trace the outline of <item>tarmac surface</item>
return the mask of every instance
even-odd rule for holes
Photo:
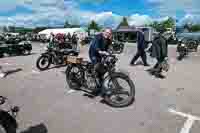
[[[119,133],[200,133],[200,106],[200,87],[199,89],[200,80],[199,76],[200,72],[200,52],[190,54],[189,57],[181,61],[176,60],[177,55],[175,46],[169,46],[169,56],[170,68],[169,72],[165,73],[166,77],[165,79],[158,79],[151,75],[146,70],[151,67],[146,67],[139,65],[133,67],[128,65],[136,50],[135,44],[127,44],[124,52],[120,55],[118,65],[119,69],[128,72],[136,87],[136,100],[131,106],[119,109],[113,108],[100,102],[102,98],[98,97],[93,99],[86,96],[84,96],[84,92],[71,90],[66,83],[64,71],[65,71],[66,67],[58,68],[52,68],[46,71],[40,72],[36,67],[36,61],[42,51],[44,53],[44,44],[37,43],[33,43],[33,50],[31,55],[27,56],[6,57],[0,59],[0,65],[4,69],[2,70],[11,72],[4,78],[0,78],[0,94],[7,97],[16,105],[20,106],[21,111],[19,113],[17,119],[19,123],[19,131],[33,133],[29,130],[34,130],[35,133]],[[80,56],[87,58],[87,47],[82,47]],[[152,67],[156,61],[148,56],[148,61]]]

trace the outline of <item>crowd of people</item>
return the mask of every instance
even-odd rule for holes
[[[56,44],[61,48],[71,47],[72,49],[77,50],[78,44],[78,37],[76,33],[74,32],[72,36],[71,35],[70,33],[66,34],[62,34],[60,33],[56,34],[56,35],[51,32],[50,35],[50,44]]]

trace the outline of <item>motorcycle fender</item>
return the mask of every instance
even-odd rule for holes
[[[0,111],[0,121],[1,123],[6,125],[9,124],[10,126],[10,124],[15,128],[17,129],[18,127],[17,120],[16,122],[15,118],[12,117],[8,112],[1,110]]]
[[[45,56],[50,56],[49,53],[45,52],[47,53],[43,53],[40,55]]]

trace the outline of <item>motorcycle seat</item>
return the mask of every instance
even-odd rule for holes
[[[62,49],[59,51],[66,55],[70,55],[68,54],[73,53],[76,55],[78,55],[79,52],[75,50],[71,49]]]

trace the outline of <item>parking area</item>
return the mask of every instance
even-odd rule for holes
[[[32,54],[28,56],[6,57],[0,59],[0,64],[5,71],[10,71],[12,72],[5,77],[0,79],[0,94],[7,97],[15,104],[20,106],[21,110],[17,119],[19,121],[20,131],[24,131],[30,127],[35,126],[41,123],[45,125],[49,133],[64,133],[68,132],[73,133],[132,133],[136,132],[139,133],[199,133],[200,129],[200,122],[198,117],[200,117],[200,108],[199,104],[200,100],[199,96],[200,92],[199,86],[200,80],[199,76],[200,72],[200,52],[190,54],[189,57],[181,61],[176,61],[176,46],[169,46],[169,55],[170,69],[168,73],[163,73],[166,75],[166,79],[158,79],[152,76],[146,71],[150,67],[144,67],[140,65],[136,66],[129,66],[129,63],[136,50],[135,44],[127,44],[123,53],[119,57],[118,68],[129,73],[136,87],[136,101],[129,107],[120,109],[112,108],[107,105],[100,102],[102,98],[98,97],[93,99],[84,95],[84,92],[70,90],[65,80],[65,76],[64,72],[67,67],[58,68],[54,68],[41,72],[36,67],[36,61],[40,53],[44,51],[44,44],[37,43],[33,43],[33,50]],[[82,47],[80,56],[87,58],[87,47]],[[149,57],[148,58],[149,64],[154,65],[155,60]]]

